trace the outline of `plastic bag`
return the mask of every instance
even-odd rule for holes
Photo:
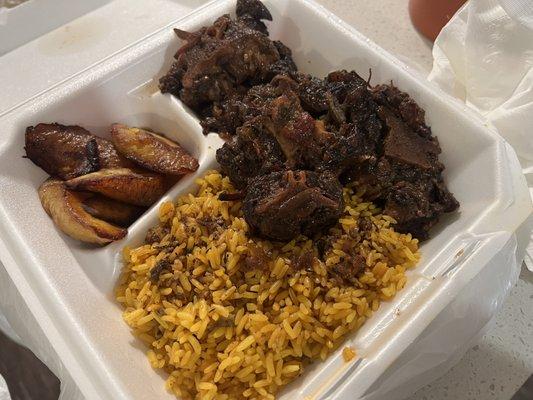
[[[517,0],[470,0],[452,19],[437,38],[433,49],[434,65],[428,79],[438,85],[445,91],[463,101],[474,110],[480,113],[511,145],[517,153],[533,197],[533,106],[533,53],[530,48],[533,41],[533,2]],[[526,265],[533,271],[533,233],[525,258]]]

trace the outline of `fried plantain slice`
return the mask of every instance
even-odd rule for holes
[[[119,153],[143,167],[156,172],[173,175],[181,175],[195,171],[198,167],[198,161],[187,152],[178,144],[160,135],[138,128],[133,128],[120,124],[113,124],[111,127],[111,135],[112,141]]]
[[[135,221],[146,209],[146,208],[141,207],[114,200],[98,194],[93,194],[93,195],[84,200],[83,201],[83,208],[90,214],[95,217],[111,223],[126,227]]]
[[[39,188],[38,192],[41,203],[47,214],[51,217],[58,228],[69,236],[84,242],[103,245],[116,240],[122,239],[127,234],[127,230],[113,225],[92,216],[84,210],[81,200],[82,196],[68,190],[63,181],[53,178],[48,178]]]
[[[135,167],[135,164],[119,154],[111,141],[100,137],[95,137],[96,142],[98,147],[98,154],[99,166],[101,169],[118,168],[131,168]]]
[[[25,138],[25,149],[27,157],[34,163],[51,175],[59,177],[63,179],[69,179],[95,171],[99,169],[98,146],[94,135],[80,126],[67,126],[56,123],[49,124],[41,123],[34,127],[31,126],[26,129]]]
[[[138,171],[126,168],[116,168],[114,169],[105,169],[78,177],[65,182],[67,188],[74,190],[88,191],[98,193],[113,199],[130,204],[141,206],[150,206],[165,193],[165,180],[163,176],[158,174]]]

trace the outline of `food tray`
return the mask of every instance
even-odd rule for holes
[[[123,246],[140,244],[148,228],[156,223],[159,204],[194,189],[194,179],[216,165],[215,151],[223,142],[216,134],[203,135],[197,119],[177,98],[159,93],[156,80],[168,69],[179,42],[170,28],[166,27],[0,117],[2,132],[0,143],[0,257],[15,284],[65,366],[87,399],[173,399],[164,389],[164,375],[152,370],[146,357],[144,345],[135,339],[121,317],[122,311],[114,299],[114,287],[121,270],[120,253]],[[349,363],[344,362],[339,350],[325,361],[313,364],[302,376],[280,393],[280,399],[355,399],[374,389],[387,372],[439,313],[508,245],[515,232],[522,230],[531,208],[527,187],[514,152],[498,135],[460,105],[427,83],[419,80],[400,62],[314,2],[302,0],[265,1],[275,21],[268,24],[272,39],[280,39],[293,50],[295,60],[301,71],[323,76],[333,69],[354,69],[364,76],[372,68],[372,83],[393,81],[401,89],[408,92],[426,111],[428,123],[438,137],[443,151],[441,159],[446,166],[445,177],[450,189],[461,203],[460,213],[445,217],[432,233],[433,238],[421,246],[422,259],[417,268],[408,272],[409,283],[392,301],[383,304],[358,332],[349,336],[346,344],[357,348],[357,358]],[[183,179],[131,226],[125,239],[102,248],[83,245],[59,232],[40,206],[36,189],[46,177],[45,173],[22,157],[25,126],[54,121],[66,124],[80,124],[97,135],[106,136],[109,125],[114,122],[150,127],[175,139],[200,160],[199,171]],[[208,24],[217,17],[234,9],[234,1],[218,0],[209,3],[173,25],[189,31]],[[518,255],[526,244],[518,235]]]
[[[80,1],[58,0],[36,0],[31,1],[26,1],[12,8],[4,8],[0,7],[0,56],[76,18],[110,2],[112,0],[90,0]]]

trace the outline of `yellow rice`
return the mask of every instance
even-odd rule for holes
[[[291,268],[292,262],[307,251],[317,255],[316,241],[303,237],[281,244],[251,237],[241,211],[241,201],[227,202],[218,200],[218,193],[234,191],[231,183],[218,172],[212,171],[198,181],[198,193],[181,196],[175,203],[164,203],[159,210],[160,225],[168,227],[169,231],[159,242],[123,249],[124,267],[117,289],[117,299],[124,307],[124,319],[137,337],[149,347],[147,355],[153,368],[164,369],[169,375],[166,386],[169,391],[184,399],[274,399],[279,389],[299,376],[307,365],[314,360],[323,360],[340,345],[348,334],[356,330],[378,309],[380,302],[392,298],[406,283],[405,270],[415,265],[419,258],[418,241],[409,235],[395,232],[391,226],[393,219],[380,213],[376,206],[361,199],[362,194],[349,187],[344,189],[345,211],[339,223],[328,232],[335,238],[323,261],[316,258],[310,267],[301,269]],[[328,273],[345,255],[347,250],[357,251],[367,262],[354,285],[342,285]],[[254,248],[262,249],[268,258],[263,268],[250,269],[245,260]],[[207,217],[225,222],[223,226],[212,232],[197,221]],[[375,225],[373,230],[357,230],[360,217],[368,218]],[[163,259],[168,261],[167,267],[155,279],[150,272]],[[344,349],[345,360],[355,359],[354,349]]]

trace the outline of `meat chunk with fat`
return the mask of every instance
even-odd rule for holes
[[[233,184],[238,188],[245,188],[249,179],[259,175],[263,175],[275,171],[279,171],[285,168],[284,164],[286,160],[282,150],[278,142],[258,123],[249,123],[240,128],[238,135],[234,137],[223,145],[216,153],[216,159],[220,166],[223,173],[230,177]]]
[[[162,93],[170,93],[178,97],[186,104],[199,114],[205,134],[211,131],[233,135],[237,127],[242,125],[245,121],[242,117],[246,112],[250,98],[244,99],[249,89],[259,84],[267,83],[277,74],[295,72],[297,68],[292,59],[291,50],[280,42],[269,40],[267,28],[261,20],[271,20],[271,15],[267,8],[259,0],[238,0],[237,5],[237,19],[231,19],[228,14],[218,18],[211,26],[202,28],[194,33],[175,29],[177,36],[185,42],[175,55],[176,60],[166,75],[159,80]]]
[[[326,124],[335,134],[335,140],[325,152],[324,161],[320,168],[339,174],[342,182],[351,182],[356,185],[366,187],[365,198],[383,205],[385,213],[395,218],[397,222],[396,229],[402,232],[409,232],[420,239],[428,239],[429,230],[438,220],[441,214],[456,210],[459,204],[443,183],[442,174],[444,167],[438,158],[441,151],[439,144],[425,123],[423,110],[407,95],[392,85],[382,85],[370,90],[365,82],[353,72],[337,71],[328,75],[323,85],[327,94],[334,94],[339,110],[345,114],[344,123],[338,118],[332,118],[330,105],[325,116]]]
[[[299,99],[293,89],[297,83],[286,77],[277,77],[271,84],[262,86],[256,90],[252,89],[246,97],[256,97],[249,101],[250,105],[243,117],[247,119],[243,126],[237,129],[237,135],[227,142],[217,152],[217,160],[221,166],[224,173],[228,175],[237,187],[243,188],[248,180],[256,176],[285,169],[315,169],[323,162],[324,150],[332,140],[332,135],[326,131],[322,122],[316,120],[308,113],[302,109]]]
[[[436,224],[442,214],[454,211],[460,206],[457,201],[444,184],[442,177],[443,166],[438,159],[438,155],[441,151],[437,139],[431,136],[423,136],[412,128],[391,109],[387,107],[381,107],[379,114],[388,130],[383,145],[382,165],[387,165],[389,186],[383,188],[384,212],[397,220],[396,229],[401,232],[409,232],[419,239],[423,240],[428,238],[430,228]]]
[[[297,86],[296,82],[286,75],[277,75],[267,84],[255,85],[244,95],[235,95],[228,99],[218,103],[214,103],[210,108],[203,110],[205,116],[201,121],[204,131],[207,132],[213,131],[229,137],[235,134],[237,129],[245,123],[253,118],[264,114],[270,103],[275,99],[287,91],[294,90]]]
[[[293,91],[288,91],[283,94],[269,103],[265,111],[267,115],[266,124],[272,136],[274,136],[280,145],[287,160],[287,164],[288,168],[293,168],[314,169],[322,162],[324,147],[332,140],[332,135],[326,130],[321,122],[316,120],[308,113],[302,109],[298,96]]]
[[[406,93],[401,91],[392,84],[387,85],[384,84],[375,86],[372,91],[374,99],[378,104],[385,106],[395,113],[399,117],[412,129],[420,135],[424,137],[427,137],[431,135],[431,129],[426,125],[425,118],[425,111]]]
[[[342,187],[336,178],[328,173],[321,174],[310,171],[290,171],[277,172],[257,177],[250,181],[243,204],[244,217],[255,233],[266,238],[283,241],[292,239],[300,234],[311,236],[328,228],[335,224],[343,211],[343,204]]]
[[[266,25],[260,20],[265,20],[272,21],[272,16],[268,9],[258,0],[237,0],[236,10],[236,14],[240,22],[243,23],[252,29],[256,30],[268,35],[268,31]]]
[[[410,233],[415,237],[421,240],[425,240],[429,238],[429,231],[438,221],[442,214],[455,211],[459,206],[458,202],[448,190],[443,183],[432,179],[428,179],[417,184],[405,181],[401,181],[394,185],[388,192],[385,204],[384,213],[394,218],[397,221],[396,228],[399,232]]]
[[[411,165],[416,168],[429,171],[433,170],[438,174],[444,169],[443,165],[439,162],[438,157],[441,151],[438,141],[435,137],[423,137],[413,130],[402,120],[395,115],[392,110],[386,107],[381,107],[378,114],[386,126],[388,131],[383,143],[383,151],[385,156],[390,159],[401,163]]]
[[[179,36],[188,42],[176,54],[177,59],[167,74],[160,81],[161,92],[169,92],[177,96],[189,106],[197,111],[207,104],[224,100],[238,93],[245,93],[248,81],[258,83],[265,81],[269,78],[269,66],[281,59],[276,47],[267,35],[250,27],[247,23],[238,20],[232,20],[228,15],[220,17],[210,28],[203,28],[195,33],[177,32]]]

